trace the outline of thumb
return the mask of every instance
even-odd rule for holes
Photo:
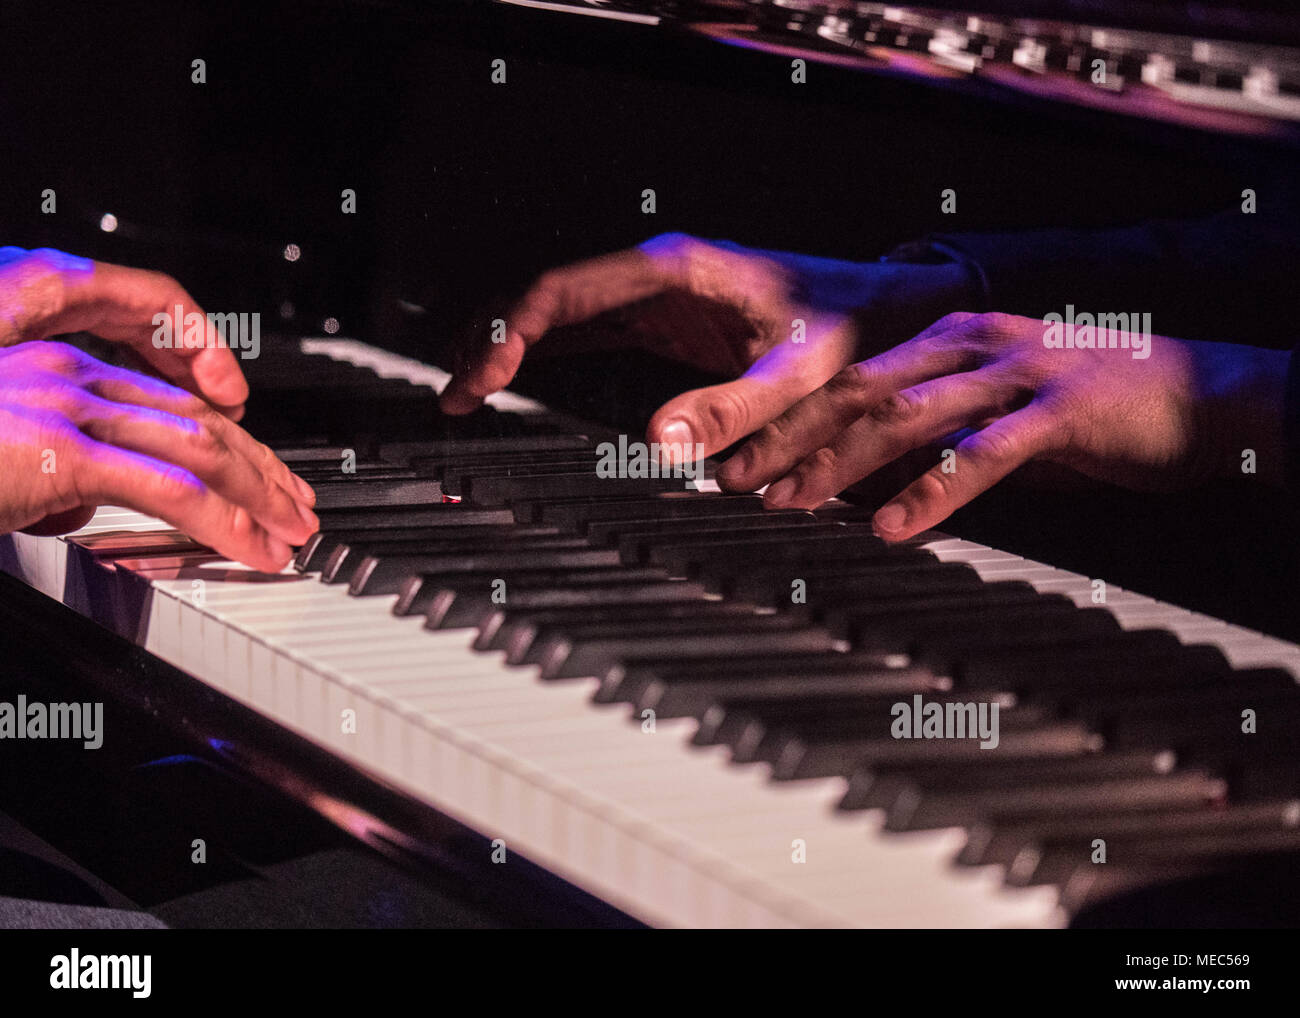
[[[838,359],[806,356],[801,347],[784,344],[760,358],[742,377],[732,381],[689,391],[667,402],[652,417],[647,427],[648,440],[668,447],[668,462],[678,462],[681,454],[673,449],[686,449],[685,461],[715,454],[761,428],[825,382],[839,368]]]

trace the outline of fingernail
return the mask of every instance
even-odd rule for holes
[[[873,529],[877,535],[885,535],[892,534],[900,530],[906,522],[907,514],[906,509],[898,503],[890,503],[880,509],[873,517]]]
[[[303,479],[295,473],[289,472],[296,492],[299,498],[305,501],[310,505],[314,505],[316,500],[316,495],[310,485]]]
[[[797,483],[794,479],[787,477],[780,480],[769,487],[764,496],[767,504],[778,508],[787,506],[792,500],[797,488]]]
[[[675,419],[670,421],[660,429],[659,437],[661,463],[685,463],[694,462],[694,445],[691,429],[685,420]]]
[[[718,468],[716,476],[719,483],[730,487],[738,487],[749,473],[752,467],[754,456],[750,445],[745,445],[739,452],[725,462]]]
[[[317,533],[320,526],[318,517],[305,505],[298,503],[297,508],[300,517],[304,523],[309,529],[311,534]]]

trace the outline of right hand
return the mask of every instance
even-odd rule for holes
[[[160,380],[108,365],[64,343],[34,340],[0,349],[0,532],[27,529],[47,533],[79,529],[101,504],[119,505],[160,518],[226,556],[263,571],[279,572],[291,558],[290,544],[302,544],[318,527],[312,489],[261,443],[199,397]]]
[[[441,398],[446,413],[469,413],[512,380],[527,350],[553,328],[583,322],[616,309],[627,309],[621,343],[638,345],[717,374],[737,376],[734,381],[690,391],[672,399],[654,414],[646,430],[649,441],[677,447],[703,445],[703,455],[711,455],[767,424],[850,363],[904,341],[935,319],[968,303],[966,274],[959,266],[849,262],[706,241],[682,234],[663,234],[633,248],[544,273],[505,315],[505,343],[492,343],[485,331],[470,349],[459,351],[457,370]],[[797,319],[805,324],[801,342],[794,339]]]

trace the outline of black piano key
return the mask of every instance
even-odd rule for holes
[[[657,550],[668,546],[681,547],[687,545],[704,547],[714,543],[735,542],[738,536],[747,533],[755,534],[754,540],[785,540],[793,535],[805,536],[825,526],[818,523],[811,514],[797,511],[772,518],[758,517],[720,517],[679,526],[670,525],[617,533],[615,543],[624,561],[630,564],[663,564],[651,560]]]
[[[440,466],[434,461],[420,460],[442,482],[444,493],[456,497],[468,496],[474,484],[485,485],[492,481],[518,481],[541,478],[555,475],[594,474],[597,459],[594,455],[584,456],[580,453],[565,453],[555,457],[531,457],[504,463],[494,461],[484,462],[477,459],[460,461]]]
[[[648,495],[658,492],[689,490],[689,479],[668,477],[651,478],[601,477],[592,472],[575,472],[534,476],[465,478],[461,497],[475,505],[484,506],[502,505],[518,501],[579,497],[602,498],[631,495]]]
[[[1172,699],[1168,708],[1155,703],[1102,715],[1098,728],[1110,744],[1119,747],[1134,747],[1158,744],[1180,749],[1221,752],[1235,748],[1244,753],[1273,746],[1300,730],[1300,696],[1272,697],[1262,693],[1243,692],[1241,698],[1229,697],[1217,702],[1201,702],[1195,711],[1184,713],[1176,708],[1178,700]],[[1243,732],[1242,710],[1257,707],[1257,731]],[[1101,713],[1096,707],[1090,710],[1080,706],[1076,714]],[[1250,673],[1237,673],[1229,682],[1240,676],[1246,682]]]
[[[1105,841],[1106,862],[1104,866],[1093,862],[1094,839],[1033,844],[1023,847],[1006,871],[1006,882],[1012,886],[1029,886],[1050,883],[1067,886],[1082,868],[1103,870],[1112,867],[1174,868],[1200,867],[1226,868],[1263,854],[1300,852],[1300,827],[1265,827],[1253,829],[1223,829],[1155,838],[1113,839]]]
[[[533,467],[550,469],[557,465],[567,465],[582,469],[593,469],[600,458],[593,448],[575,448],[577,449],[535,450],[503,449],[492,452],[453,450],[438,454],[413,456],[404,464],[411,469],[429,472],[433,476],[445,477],[494,473],[512,473],[518,470]]]
[[[824,628],[796,624],[787,616],[753,616],[731,619],[725,629],[712,628],[702,632],[683,625],[674,633],[650,632],[643,635],[605,636],[593,633],[571,632],[533,642],[544,650],[540,660],[543,678],[565,678],[603,675],[610,666],[631,655],[649,653],[661,655],[730,657],[745,653],[775,653],[816,652],[834,649],[838,642]]]
[[[1021,688],[1050,687],[1065,684],[1092,691],[1107,687],[1142,684],[1187,685],[1226,677],[1232,669],[1217,647],[1206,645],[1184,645],[1173,634],[1163,630],[1128,630],[1109,641],[1094,645],[1079,645],[975,648],[957,657],[949,671],[959,688],[975,690],[992,686]],[[930,654],[922,647],[915,652],[918,662],[934,666],[951,655]]]
[[[974,649],[996,646],[1027,646],[1090,642],[1095,643],[1122,637],[1123,632],[1112,615],[1099,609],[1081,609],[1048,601],[1045,597],[1042,602],[975,608],[965,612],[958,608],[936,611],[918,610],[901,614],[856,615],[849,619],[843,631],[856,649],[923,655],[946,673],[954,662]]]
[[[509,525],[515,523],[515,516],[507,509],[483,509],[440,500],[432,503],[384,507],[328,509],[316,505],[315,510],[321,521],[322,530],[355,530],[365,532],[372,530],[422,526],[432,527],[493,524]]]
[[[727,631],[733,621],[744,626],[753,616],[752,609],[745,605],[692,598],[671,601],[610,603],[603,606],[587,605],[531,610],[496,609],[485,616],[474,646],[478,650],[506,650],[510,663],[540,663],[547,654],[548,642],[572,631],[611,633],[630,638],[642,633],[650,634],[669,629],[675,632]]]
[[[1266,829],[1293,829],[1300,825],[1300,798],[1279,797],[1271,800],[1242,803],[1215,804],[1212,808],[1159,811],[1116,812],[1108,809],[1101,812],[1075,813],[1059,817],[1029,819],[1009,817],[980,821],[969,828],[966,842],[956,860],[960,865],[979,866],[994,864],[1009,865],[1025,847],[1038,843],[1057,843],[1100,838],[1107,841],[1146,837],[1160,839],[1226,831],[1246,831]]]
[[[1027,767],[1022,781],[996,787],[958,786],[899,795],[886,811],[885,829],[899,831],[938,828],[968,824],[983,816],[1025,818],[1107,809],[1113,811],[1197,808],[1222,799],[1225,789],[1224,781],[1213,772],[1195,768],[1164,773],[1122,774],[1090,778],[1064,768],[1061,780],[1052,782],[1049,775],[1039,778]],[[1045,768],[1045,761],[1035,761],[1037,768]]]
[[[791,603],[795,580],[801,580],[798,589],[802,602],[831,608],[846,604],[869,604],[906,598],[937,598],[972,593],[984,584],[973,570],[949,569],[941,563],[930,567],[924,566],[905,569],[888,569],[866,572],[799,576],[800,569],[796,564],[779,580],[761,585],[747,577],[729,587],[728,593],[737,597],[750,596],[760,603],[776,606]]]
[[[442,628],[441,613],[458,611],[456,606],[462,591],[471,605],[475,598],[491,598],[495,580],[505,581],[507,591],[513,591],[521,584],[526,589],[551,589],[561,586],[587,584],[660,583],[669,579],[665,571],[655,568],[629,568],[620,566],[570,569],[562,573],[548,570],[495,570],[490,573],[420,574],[411,576],[404,582],[393,610],[396,615],[425,615],[432,628]],[[435,616],[433,605],[445,592],[453,596]]]
[[[764,534],[762,540],[685,540],[648,546],[646,560],[651,564],[661,565],[679,575],[688,575],[709,563],[743,573],[763,563],[780,560],[811,561],[830,559],[839,560],[896,555],[902,553],[892,549],[872,533],[869,527],[836,523],[826,524],[817,523],[776,533]]]
[[[523,528],[510,527],[496,533],[442,535],[432,538],[381,541],[371,536],[355,542],[338,542],[329,554],[321,569],[321,580],[327,583],[343,582],[349,578],[357,563],[369,556],[386,557],[416,554],[470,554],[511,548],[524,549],[580,549],[589,547],[588,541],[581,537],[548,533],[553,528],[539,528],[543,533],[518,532]]]
[[[796,701],[802,698],[831,696],[940,694],[947,691],[949,683],[926,670],[893,665],[887,657],[848,653],[812,655],[791,659],[771,655],[719,661],[659,662],[648,664],[639,658],[624,662],[623,667],[605,674],[594,698],[596,702],[629,702],[638,711],[651,708],[660,717],[702,716],[712,704],[731,699]]]
[[[570,582],[576,574],[569,574],[560,582],[532,588],[508,583],[505,604],[497,605],[492,602],[492,591],[486,588],[475,591],[445,589],[430,605],[427,611],[425,629],[476,627],[486,632],[490,629],[495,632],[513,613],[630,604],[656,604],[687,601],[704,602],[705,593],[700,586],[689,581],[664,581],[656,583],[637,581],[604,582],[599,584]],[[496,623],[486,617],[491,613],[499,617]]]
[[[844,589],[847,595],[869,598],[878,592],[883,597],[929,594],[955,593],[983,587],[985,583],[974,569],[964,564],[944,563],[928,554],[902,550],[898,555],[836,561],[788,561],[770,565],[759,561],[749,570],[741,572],[724,565],[704,564],[693,574],[713,592],[766,604],[790,603],[794,580],[800,580],[806,597],[818,599],[834,598],[836,589]]]
[[[589,522],[647,518],[658,519],[748,514],[761,516],[765,511],[761,497],[750,495],[728,495],[681,492],[666,492],[640,497],[553,499],[541,501],[518,501],[513,504],[516,514],[527,513],[529,518],[563,527],[580,528]]]
[[[516,538],[561,535],[556,527],[519,527],[508,517],[504,523],[492,522],[476,524],[463,519],[456,520],[453,528],[443,524],[433,527],[419,525],[407,527],[332,528],[318,532],[299,550],[294,564],[301,572],[321,568],[336,547],[346,545],[354,549],[366,548],[368,553],[395,546],[404,547],[453,539],[468,544],[487,537]],[[476,511],[470,509],[466,515]]]
[[[439,481],[423,478],[366,481],[362,480],[319,483],[314,486],[317,498],[315,509],[358,509],[372,507],[398,507],[403,505],[428,503],[441,501],[443,494]]]
[[[772,776],[778,780],[797,780],[812,777],[840,776],[850,772],[865,760],[908,762],[943,762],[958,766],[967,765],[989,751],[980,748],[978,740],[895,740],[888,738],[873,740],[846,739],[842,741],[812,743],[800,738],[791,738],[785,742],[773,765]],[[1099,746],[1096,735],[1076,722],[1041,722],[1031,717],[1023,729],[1016,727],[1016,712],[1010,711],[1000,716],[999,751],[1010,757],[1046,757],[1078,754],[1095,750]]]
[[[502,437],[446,439],[419,441],[386,442],[377,446],[377,458],[396,463],[407,463],[423,458],[506,455],[528,453],[563,452],[590,448],[591,442],[587,435],[564,433],[521,433]]]
[[[816,523],[812,514],[799,510],[772,510],[762,513],[753,513],[730,516],[716,515],[701,519],[643,519],[588,521],[582,530],[595,544],[610,544],[617,547],[630,559],[637,557],[633,553],[639,546],[660,538],[685,538],[703,537],[713,534],[734,535]]]
[[[889,765],[867,761],[850,775],[847,788],[837,808],[848,811],[876,808],[915,812],[931,810],[928,800],[933,798],[936,810],[944,803],[956,802],[961,809],[967,805],[966,794],[971,792],[970,807],[959,822],[990,815],[975,808],[979,795],[991,795],[1028,784],[1072,784],[1111,778],[1168,774],[1174,769],[1179,759],[1172,751],[1159,748],[1113,752],[1096,752],[1042,759],[1004,759],[991,752],[971,765],[959,768],[928,765]]]
[[[344,472],[339,464],[327,465],[317,464],[298,468],[294,471],[315,487],[333,482],[352,484],[385,480],[437,479],[432,473],[416,471],[406,466],[382,463],[356,462],[349,471]]]
[[[361,461],[375,461],[378,457],[377,447],[364,445],[360,447],[323,443],[319,445],[306,445],[276,444],[273,449],[279,459],[296,472],[308,466],[319,464],[327,464],[336,468],[341,465],[349,454]]]
[[[617,552],[611,549],[567,549],[511,550],[469,555],[454,554],[371,556],[363,559],[349,581],[349,593],[360,596],[398,593],[407,577],[420,573],[445,574],[517,569],[550,569],[561,570],[589,567],[619,565]]]
[[[837,744],[856,739],[870,741],[891,735],[894,724],[893,708],[902,698],[887,689],[879,693],[807,696],[785,701],[748,698],[724,698],[709,707],[696,734],[697,744],[721,744],[730,746],[737,760],[747,762],[759,760],[774,761],[782,755],[787,744],[796,739],[814,747],[820,743]],[[1049,720],[1041,710],[1018,710],[1012,715],[1010,698],[990,698],[990,702],[999,701],[999,723],[1021,727]],[[940,705],[954,698],[942,692],[932,699]]]

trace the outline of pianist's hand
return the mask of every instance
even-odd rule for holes
[[[289,562],[291,543],[301,543],[317,529],[312,491],[265,447],[198,397],[157,379],[105,364],[65,343],[28,341],[0,350],[0,533],[22,528],[47,534],[80,528],[99,504],[120,505],[161,518],[223,554],[261,570],[278,571]]]
[[[773,419],[857,357],[883,350],[904,340],[943,313],[966,303],[967,278],[959,266],[858,263],[747,248],[727,242],[709,242],[681,234],[664,234],[633,248],[544,273],[505,315],[505,342],[491,343],[486,326],[463,356],[441,402],[447,413],[470,413],[490,394],[508,386],[527,351],[551,329],[604,316],[618,342],[644,347],[720,375],[740,376],[734,381],[684,393],[665,404],[649,422],[649,441],[703,446],[709,456]]]
[[[1241,474],[1244,449],[1254,449],[1259,477],[1279,484],[1283,473],[1282,404],[1289,353],[1228,344],[1191,342],[1152,335],[1148,358],[1136,360],[1128,349],[1057,349],[1044,346],[1044,322],[1005,314],[950,314],[904,344],[846,369],[767,426],[719,469],[718,483],[730,490],[753,490],[771,481],[765,497],[769,506],[813,507],[910,452],[942,440],[956,455],[944,457],[875,513],[873,526],[885,538],[900,541],[932,526],[1030,460],[1060,464],[1087,477],[1140,490],[1178,490],[1218,477]]]
[[[182,322],[191,312],[204,313],[177,281],[162,273],[96,262],[51,249],[26,250],[15,247],[0,247],[0,347],[82,330],[128,346],[154,370],[173,383],[201,397],[236,421],[241,417],[249,389],[231,349],[217,346],[217,336],[209,325],[211,344],[202,348],[158,349],[153,345],[155,313],[164,312],[175,316],[177,306],[182,307]]]

